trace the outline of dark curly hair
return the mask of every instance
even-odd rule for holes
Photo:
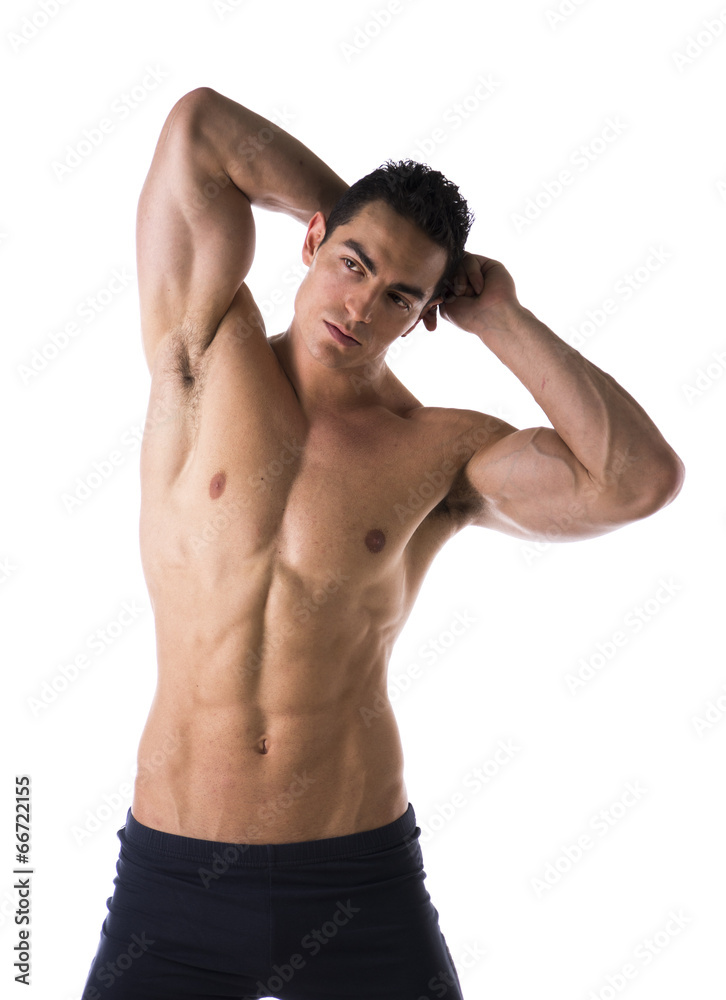
[[[367,204],[380,199],[394,210],[417,226],[434,242],[447,251],[447,266],[434,291],[432,298],[439,296],[448,287],[462,260],[466,242],[474,217],[457,186],[443,175],[426,164],[411,160],[389,161],[351,185],[334,206],[328,218],[325,236],[321,244],[327,241],[337,227],[346,224]]]

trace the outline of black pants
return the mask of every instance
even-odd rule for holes
[[[415,815],[412,804],[396,821],[373,830],[320,840],[268,845],[236,845],[172,835],[141,825],[128,810],[126,824],[118,833],[121,845],[114,891],[81,1000],[163,1000],[272,997],[291,1000],[463,1000],[458,978],[427,889]]]

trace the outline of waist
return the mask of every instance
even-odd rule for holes
[[[389,823],[347,835],[285,843],[265,844],[254,844],[201,839],[165,833],[140,823],[129,808],[123,833],[124,841],[135,847],[156,855],[161,859],[171,857],[191,862],[218,865],[221,859],[226,867],[257,866],[281,864],[294,864],[329,861],[388,849],[402,843],[415,842],[419,834],[412,804],[408,803],[405,812]]]
[[[139,746],[133,813],[141,823],[166,832],[198,838],[243,843],[278,843],[347,834],[391,821],[406,809],[407,799],[403,782],[403,756],[397,726],[389,703],[378,700],[373,715],[361,713],[358,703],[345,701],[313,712],[275,714],[255,704],[191,708],[191,701],[165,700],[157,694]]]

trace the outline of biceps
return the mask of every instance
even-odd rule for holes
[[[179,101],[165,122],[139,201],[137,216],[137,264],[144,346],[151,364],[162,338],[173,329],[196,330],[201,338],[211,338],[248,272],[254,256],[255,228],[249,200],[229,179],[206,141],[201,123],[213,100],[194,91]]]
[[[593,537],[617,528],[622,522],[614,523],[608,515],[608,507],[601,490],[557,433],[550,428],[533,428],[510,433],[490,448],[473,456],[466,469],[468,479],[485,500],[484,509],[476,523],[526,539],[550,541]]]

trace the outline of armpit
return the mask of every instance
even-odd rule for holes
[[[474,519],[483,513],[487,505],[486,501],[473,486],[466,475],[466,469],[463,465],[453,480],[449,492],[430,513],[448,517],[459,522],[464,522]]]
[[[199,405],[207,375],[204,353],[196,340],[190,338],[184,331],[176,330],[169,334],[159,351],[152,374],[152,380],[156,383],[158,391],[169,400],[170,404],[178,407],[193,431],[197,429],[199,417]]]
[[[161,374],[167,376],[179,387],[190,392],[198,387],[203,374],[204,347],[197,338],[182,330],[175,330],[169,336],[167,342],[164,346],[160,362],[162,369]]]

